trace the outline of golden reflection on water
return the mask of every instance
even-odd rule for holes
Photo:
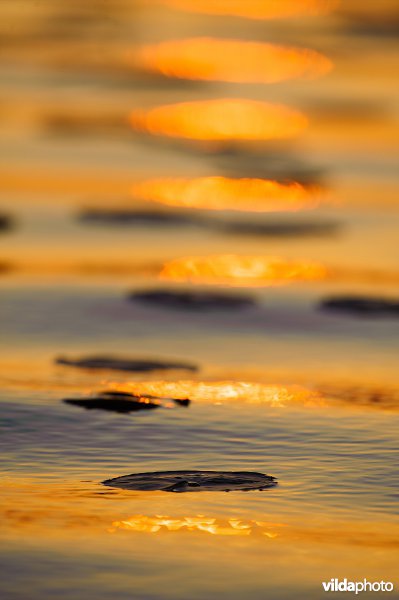
[[[158,515],[153,517],[142,515],[134,515],[125,520],[113,522],[107,532],[115,534],[118,530],[155,534],[183,532],[198,533],[206,533],[218,536],[232,536],[265,538],[271,540],[278,538],[282,541],[291,543],[297,541],[303,543],[349,544],[356,546],[386,548],[399,548],[399,542],[387,527],[382,526],[380,531],[368,531],[362,524],[350,523],[340,524],[335,527],[331,526],[315,528],[285,523],[271,522],[253,519],[247,520],[233,519],[223,520],[202,515],[180,518]]]
[[[303,14],[320,14],[327,13],[333,9],[338,4],[338,0],[161,0],[162,3],[172,8],[200,13],[220,15],[230,15],[253,19],[262,20],[277,18],[290,17]]]
[[[346,523],[344,528],[341,524],[336,529],[329,527],[315,529],[297,525],[290,525],[286,523],[270,522],[252,519],[248,520],[233,519],[223,520],[202,515],[180,518],[158,515],[154,516],[134,515],[125,520],[113,522],[107,532],[115,533],[119,530],[155,534],[167,532],[175,532],[206,533],[219,536],[262,537],[269,539],[281,538],[286,541],[297,541],[318,543],[322,542],[343,544],[350,542],[356,546],[398,548],[399,542],[384,528],[379,534],[362,529],[359,525]]]
[[[243,402],[253,404],[265,404],[277,407],[283,407],[294,404],[309,406],[322,406],[326,403],[319,393],[300,386],[294,386],[270,385],[259,383],[236,381],[206,381],[180,380],[178,381],[152,381],[117,383],[113,382],[109,384],[110,389],[120,391],[128,392],[139,395],[155,396],[159,398],[169,398],[184,399],[188,398],[196,402],[207,402],[215,404],[221,404],[233,402]]]
[[[52,539],[61,547],[70,539],[75,545],[77,537],[91,546],[107,546],[107,540],[119,533],[136,534],[163,534],[210,535],[216,539],[230,537],[246,540],[250,545],[274,540],[280,544],[283,552],[294,558],[296,545],[307,552],[317,552],[321,544],[335,545],[340,552],[347,546],[387,551],[399,548],[398,526],[393,521],[345,519],[335,519],[308,509],[295,516],[284,513],[284,507],[270,514],[261,513],[254,515],[236,505],[234,517],[215,512],[211,505],[203,503],[192,516],[183,516],[175,503],[167,507],[168,517],[159,512],[159,492],[142,492],[134,494],[124,490],[103,491],[102,486],[94,482],[84,483],[69,479],[48,482],[25,477],[17,479],[5,477],[2,483],[3,498],[7,501],[0,508],[4,540],[45,540],[46,544]],[[150,512],[146,515],[142,513],[131,514],[132,502],[140,506],[139,510],[145,505]],[[124,549],[129,552],[132,548],[128,546]],[[229,502],[235,497],[229,494]]]
[[[215,210],[227,210],[261,212],[271,212],[280,211],[289,212],[315,208],[320,203],[319,190],[314,187],[307,187],[296,182],[280,183],[272,180],[249,178],[238,179],[213,176],[215,177],[183,178],[162,178],[152,179],[136,182],[131,189],[132,195],[136,198],[169,206]]]
[[[225,536],[247,536],[255,534],[263,535],[270,539],[278,537],[278,532],[269,530],[275,527],[284,527],[284,524],[267,523],[254,520],[244,521],[232,518],[224,521],[202,515],[198,515],[193,517],[173,518],[166,516],[158,515],[153,517],[141,515],[135,515],[126,520],[113,522],[109,532],[113,533],[118,530],[122,530],[151,533],[184,531],[193,532],[203,532],[214,535]]]
[[[104,300],[103,287],[89,298],[82,287],[82,298],[87,296],[91,308],[87,309],[87,300],[80,299],[76,305],[65,296],[65,319],[71,319],[61,326],[59,310],[49,310],[61,304],[46,301],[49,295],[46,289],[31,296],[23,280],[15,280],[15,286],[21,286],[28,310],[17,300],[14,315],[18,328],[7,343],[7,354],[14,352],[19,363],[13,374],[6,364],[5,373],[17,381],[28,376],[26,392],[17,397],[15,415],[30,414],[19,402],[47,403],[50,410],[36,408],[40,432],[34,432],[34,420],[22,435],[24,422],[17,423],[16,440],[21,452],[16,469],[17,473],[49,471],[48,476],[51,483],[32,481],[13,488],[8,477],[2,479],[2,493],[8,504],[0,509],[5,541],[12,541],[9,563],[14,562],[16,571],[32,598],[40,596],[39,588],[51,596],[51,589],[61,590],[60,596],[69,596],[78,585],[87,595],[96,594],[90,587],[94,580],[99,596],[106,594],[105,586],[110,582],[115,594],[130,596],[131,590],[142,585],[143,596],[148,595],[170,594],[187,584],[187,572],[196,574],[196,566],[223,583],[225,552],[229,551],[230,587],[236,588],[233,594],[238,595],[240,585],[258,589],[278,590],[273,577],[280,575],[282,593],[290,594],[288,576],[294,564],[298,573],[298,589],[312,590],[323,579],[320,575],[328,570],[339,577],[343,570],[357,569],[362,575],[378,572],[381,576],[388,571],[394,574],[391,550],[399,547],[398,527],[390,513],[393,500],[385,481],[390,468],[383,461],[393,449],[389,443],[385,449],[384,425],[373,419],[375,433],[370,443],[381,442],[381,479],[376,471],[376,456],[362,463],[359,458],[366,458],[372,447],[367,445],[367,436],[353,437],[350,432],[351,428],[366,431],[371,420],[344,421],[348,436],[342,429],[340,438],[328,433],[326,440],[339,441],[343,453],[349,447],[354,451],[341,459],[326,442],[325,456],[294,456],[290,450],[284,458],[284,448],[290,446],[289,435],[281,446],[281,456],[274,459],[281,472],[281,490],[275,496],[253,500],[252,496],[228,494],[216,501],[204,499],[197,501],[180,496],[159,500],[157,494],[137,494],[123,491],[103,490],[99,482],[112,472],[124,469],[130,459],[132,469],[163,468],[156,463],[158,454],[160,461],[197,459],[194,448],[191,457],[179,451],[178,434],[175,441],[166,439],[167,430],[160,427],[161,435],[157,436],[157,427],[152,427],[156,446],[166,440],[166,453],[143,445],[137,456],[117,447],[121,432],[118,419],[116,429],[104,424],[105,435],[97,445],[90,438],[85,445],[75,444],[80,432],[89,432],[82,416],[82,423],[78,422],[80,415],[76,414],[76,423],[65,431],[65,445],[60,431],[54,431],[53,415],[66,387],[83,391],[82,386],[93,387],[100,384],[89,374],[56,375],[56,367],[42,367],[42,373],[32,364],[20,362],[27,351],[37,354],[48,352],[46,359],[50,366],[57,344],[72,345],[75,339],[75,351],[86,350],[88,342],[107,345],[110,351],[124,343],[123,336],[118,335],[118,321],[127,332],[128,324],[142,317],[115,302],[113,290]],[[42,51],[46,61],[58,61],[59,68],[52,71],[28,68],[16,69],[5,60],[3,65],[10,85],[2,111],[7,109],[7,103],[13,104],[22,89],[26,104],[32,104],[31,113],[43,110],[43,99],[47,98],[50,105],[65,100],[65,112],[88,96],[87,102],[96,102],[91,88],[101,89],[104,103],[113,102],[112,97],[127,92],[127,96],[133,92],[144,105],[153,94],[158,94],[157,103],[162,104],[172,100],[169,89],[140,90],[140,81],[133,86],[131,73],[128,88],[114,80],[118,66],[113,57],[120,58],[119,48],[112,51],[117,39],[122,41],[132,33],[131,28],[121,29],[117,36],[113,36],[114,18],[113,11],[122,10],[122,21],[116,21],[116,29],[130,18],[137,19],[129,1],[105,3],[101,0],[94,1],[94,11],[81,3],[82,18],[74,14],[75,2],[56,8],[57,2],[8,2],[15,16],[16,43],[21,42],[28,61],[30,50],[41,39]],[[72,142],[41,135],[34,118],[26,117],[14,130],[9,126],[8,158],[13,170],[4,174],[2,186],[8,190],[23,192],[15,201],[35,204],[43,201],[44,191],[55,205],[59,202],[86,203],[86,195],[95,196],[90,202],[97,202],[97,195],[108,197],[110,206],[130,189],[132,159],[120,152],[109,137],[113,130],[101,115],[98,122],[83,114],[63,123],[67,131],[76,133],[81,137]],[[89,277],[104,274],[115,276],[129,274],[129,286],[135,283],[134,275],[159,273],[160,264],[140,266],[147,254],[155,251],[151,239],[147,245],[132,234],[136,246],[118,249],[114,243],[120,232],[111,237],[107,231],[96,242],[95,233],[81,229],[83,242],[62,239],[63,229],[72,219],[60,218],[52,231],[52,223],[45,214],[35,216],[35,237],[29,237],[30,217],[28,212],[17,221],[15,250],[7,250],[10,260],[21,261],[21,272],[35,275],[37,287],[41,285],[40,275],[47,274],[52,277],[61,273],[71,273],[80,275],[72,282],[86,285]],[[135,128],[169,137],[206,140],[257,140],[287,138],[306,128],[306,117],[283,107],[272,107],[265,104],[239,100],[180,104],[133,115],[132,124]],[[218,210],[250,210],[254,211],[297,210],[314,207],[316,200],[299,184],[281,184],[259,180],[230,180],[222,178],[202,178],[193,180],[153,181],[144,182],[133,188],[135,194],[163,204]],[[191,66],[198,46],[190,46],[190,54],[185,56],[168,56],[169,64],[165,65],[157,55],[148,57],[147,68],[169,76],[212,80],[269,82],[321,73],[321,64],[315,54],[307,54],[311,71],[304,71],[303,55],[283,56],[281,47],[272,62],[270,57],[271,47],[264,44],[241,44],[238,52],[228,40],[213,42],[214,57],[207,50],[200,65]],[[336,392],[327,388],[320,393],[300,387],[245,383],[245,376],[241,374],[242,380],[209,382],[145,382],[125,385],[130,392],[134,384],[140,392],[155,393],[167,397],[189,397],[198,402],[220,403],[249,402],[251,411],[263,405],[280,407],[301,405],[314,406],[333,406],[333,402],[384,408],[390,403],[393,410],[398,410],[399,404],[387,390],[362,395],[356,388],[343,399],[341,389],[337,389],[335,399],[329,398]],[[334,164],[335,179],[343,181],[358,174],[367,190],[361,201],[370,194],[370,185],[362,179],[377,178],[385,168],[376,161],[374,169],[369,169],[373,157],[363,152],[371,145],[386,151],[388,135],[379,136],[381,125],[362,123],[351,117],[351,123],[335,118],[332,110],[316,129],[306,154],[310,171],[318,162]],[[226,283],[230,285],[268,285],[293,281],[325,279],[322,265],[274,260],[251,257],[248,263],[234,256],[229,265],[223,265],[218,262],[199,267],[198,259],[189,266],[177,261],[168,264],[163,271],[163,277],[172,281],[190,280],[194,283]],[[328,97],[333,105],[335,100],[359,98],[380,104],[383,111],[385,89],[379,101],[379,78],[372,85],[354,60],[355,52],[373,48],[369,37],[351,36],[349,27],[334,22],[325,24],[305,40],[309,45],[323,39],[330,43],[334,41],[345,48],[345,62],[350,75],[344,73],[340,83],[321,90],[312,98],[309,94],[309,107]],[[349,246],[337,244],[335,253],[325,253],[322,246],[313,255],[346,266],[349,260],[364,272],[344,270],[338,275],[354,288],[360,278],[382,284],[389,275],[363,271],[373,268],[392,268],[372,256],[369,242],[378,239],[388,258],[394,246],[384,239],[385,228],[379,229],[379,218],[376,212],[375,237],[361,209],[356,215],[345,219],[355,232],[363,231],[363,238],[349,238]],[[156,0],[161,3],[184,10],[262,19],[325,12],[335,3],[319,0]],[[282,371],[287,369],[295,357],[297,370],[310,368],[313,343],[322,360],[324,349],[330,346],[331,335],[316,327],[304,342],[304,351],[296,352],[302,341],[297,342],[298,346],[283,348]],[[66,53],[65,63],[80,68],[100,68],[102,83],[97,85],[98,73],[87,72],[87,77],[65,75],[61,59],[54,56],[45,38],[46,32],[55,38],[71,42],[75,52],[61,48],[60,53]],[[371,326],[376,333],[374,346],[381,345],[379,362],[377,355],[359,352],[356,364],[363,364],[356,377],[368,377],[371,370],[390,360],[391,341],[380,345],[384,331]],[[157,349],[173,353],[185,346],[181,340],[170,340],[155,315],[155,323],[149,324],[158,332],[137,346],[140,351],[149,347],[152,338]],[[322,368],[333,381],[338,369],[344,369],[344,362],[333,343]],[[137,164],[142,177],[146,162],[152,162],[150,171],[175,171],[176,163],[167,159],[162,168],[163,158],[155,153],[150,161],[144,156]],[[89,135],[97,132],[110,142],[109,151],[115,159],[97,154],[97,144],[86,146]],[[166,256],[162,236],[157,234],[156,253],[164,262],[168,257],[184,254],[173,243]],[[98,328],[91,322],[86,336],[80,331],[79,314],[90,318],[90,313],[104,324]],[[89,56],[79,57],[79,37],[91,30]],[[192,349],[200,358],[213,344],[205,329],[207,347],[201,337]],[[348,319],[348,333],[344,340],[345,347],[353,344],[355,356],[361,334],[351,333],[351,324]],[[375,207],[386,200],[387,195],[378,188],[371,202]],[[79,566],[77,577],[70,579],[64,575],[74,560]],[[309,431],[321,439],[320,421],[309,422]],[[241,335],[241,354],[250,364],[251,354],[244,355],[249,341]],[[251,461],[251,453],[237,449],[236,453],[241,462]],[[217,24],[220,34],[235,35],[224,27],[228,20],[220,19]],[[8,40],[14,36],[6,17],[2,27]],[[253,357],[257,363],[262,361],[262,347],[255,345]],[[369,23],[373,28],[373,18],[380,20],[383,10],[374,8]],[[299,23],[294,25],[296,40],[305,39]],[[76,171],[74,166],[84,167],[84,156],[89,156],[88,171]],[[371,10],[364,1],[352,0],[363,11]],[[193,596],[199,593],[195,578],[189,583]],[[339,476],[345,470],[355,475],[349,482]],[[160,30],[153,26],[144,36],[158,36]],[[267,431],[267,416],[261,420],[260,433]],[[30,318],[26,323],[17,321],[24,310]],[[362,332],[371,341],[369,324],[365,323]],[[326,476],[326,465],[330,465],[334,476],[328,480]],[[218,247],[197,252],[203,254],[221,251]],[[59,118],[57,128],[53,128],[53,134],[62,135]],[[340,415],[331,409],[330,419],[340,420]],[[106,557],[98,563],[95,558],[101,551]],[[384,73],[385,58],[381,50],[381,67]],[[186,166],[180,162],[181,172],[185,176]],[[284,417],[290,419],[289,410],[283,409]],[[161,536],[164,532],[167,538],[163,548]],[[64,553],[65,558],[62,563],[56,554]],[[237,33],[242,24],[237,21],[234,25]],[[235,379],[225,373],[219,379]],[[49,313],[48,325],[41,315]],[[266,251],[254,246],[253,253]],[[273,31],[273,39],[278,39],[279,31]],[[290,38],[286,30],[282,44]],[[328,548],[328,554],[323,554],[322,544]],[[384,40],[378,39],[378,46],[384,47]],[[212,357],[206,356],[205,364],[212,362]],[[360,465],[364,467],[364,473],[357,474]],[[265,353],[276,354],[271,346]],[[394,147],[389,136],[388,150]],[[91,329],[96,330],[94,338],[89,335]],[[94,73],[96,84],[89,83]],[[271,511],[271,516],[264,515],[263,510]],[[295,90],[291,90],[293,95],[291,101],[297,97]],[[172,556],[175,561],[173,570],[170,563]],[[370,509],[370,504],[377,509],[374,514]],[[217,51],[223,44],[226,52]],[[170,32],[165,29],[161,34],[167,36]],[[93,420],[92,432],[98,427]],[[386,380],[383,376],[379,381],[386,385]],[[33,38],[29,43],[29,27]],[[347,155],[342,157],[343,144]],[[301,256],[301,249],[292,256]],[[318,366],[313,364],[312,368],[316,373]],[[105,10],[107,3],[114,8]],[[211,553],[212,543],[217,550]],[[45,436],[51,426],[50,437]],[[50,556],[49,563],[43,550]],[[187,253],[196,254],[195,248]],[[355,13],[354,20],[362,16]],[[66,328],[70,336],[63,335]],[[39,374],[43,379],[36,383]],[[132,419],[132,436],[135,427]],[[58,283],[54,277],[53,288]],[[126,17],[122,9],[126,5]],[[366,223],[366,231],[360,228]],[[12,580],[12,569],[8,575]],[[262,377],[268,378],[262,370]]]
[[[160,274],[161,279],[173,281],[186,281],[199,284],[219,284],[235,286],[254,286],[258,287],[278,285],[294,282],[317,281],[325,279],[327,275],[327,270],[322,264],[310,261],[286,260],[280,257],[266,256],[242,256],[229,254],[227,255],[217,255],[205,257],[189,257],[173,260],[165,264]]]
[[[232,99],[227,98],[192,102],[186,102],[156,107],[148,110],[135,110],[131,112],[129,120],[134,129],[154,135],[195,140],[220,142],[227,141],[261,141],[290,138],[297,135],[306,128],[308,122],[306,117],[301,113],[285,106],[246,99]]]
[[[314,50],[276,45],[267,43],[213,38],[195,38],[167,41],[157,44],[145,46],[138,50],[134,57],[140,68],[170,77],[194,80],[214,80],[230,82],[272,83],[295,78],[314,78],[328,73],[332,67],[332,62],[326,57]]]

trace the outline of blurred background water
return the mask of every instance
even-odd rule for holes
[[[7,599],[87,599],[322,598],[322,582],[334,578],[397,581],[398,541],[398,248],[398,44],[399,16],[397,2],[249,1],[116,0],[60,3],[17,0],[0,4],[1,141],[0,216],[2,479],[3,597]],[[130,473],[178,469],[245,470],[274,474],[280,485],[264,492],[178,494],[116,490],[100,485],[104,479]],[[84,397],[114,386],[121,390],[192,399],[189,407],[172,406],[126,415],[84,409],[61,403],[65,397]],[[97,355],[192,362],[199,367],[196,373],[173,370],[138,373],[73,368],[54,362],[61,355],[74,358]],[[132,296],[144,290],[228,295],[209,310],[146,302]],[[322,301],[347,296],[391,302],[389,310],[328,310]],[[235,308],[225,304],[229,298],[244,298],[249,305]]]

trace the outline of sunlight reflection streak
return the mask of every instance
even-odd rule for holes
[[[280,183],[275,181],[265,179],[245,178],[235,178],[216,177],[182,178],[161,178],[139,181],[133,184],[131,191],[133,197],[142,200],[150,201],[169,206],[215,210],[228,210],[258,212],[274,212],[281,211],[288,212],[315,208],[320,202],[320,190],[315,187],[305,186],[297,182]]]
[[[207,402],[221,404],[228,402],[243,402],[253,404],[266,404],[277,407],[283,407],[292,404],[315,406],[324,406],[323,397],[317,392],[295,385],[287,386],[237,381],[206,381],[180,380],[178,381],[157,381],[127,382],[121,383],[115,382],[109,383],[109,389],[141,395],[153,396],[160,398],[188,399],[195,401]]]
[[[216,255],[207,257],[189,257],[173,260],[165,264],[160,274],[161,279],[176,281],[186,281],[199,284],[219,284],[235,286],[259,286],[257,287],[279,285],[291,282],[310,281],[319,281],[326,278],[327,270],[322,264],[310,261],[290,261],[279,257],[263,256]]]
[[[231,518],[224,522],[218,523],[216,518],[208,518],[201,515],[193,517],[174,518],[159,515],[152,517],[141,515],[135,515],[126,520],[118,521],[114,521],[111,528],[107,531],[114,533],[118,530],[122,530],[151,533],[158,533],[164,531],[175,532],[184,530],[191,532],[197,531],[215,535],[226,536],[247,536],[257,533],[265,536],[271,540],[279,536],[278,532],[269,530],[275,527],[283,527],[283,524],[264,523],[253,520],[246,522],[236,519]]]
[[[209,38],[195,38],[169,41],[157,44],[144,46],[131,54],[129,60],[137,63],[138,67],[150,72],[160,73],[165,76],[184,79],[235,82],[272,83],[301,77],[309,79],[318,77],[330,71],[333,63],[326,57],[316,51],[305,48],[297,48],[259,42]]]
[[[208,14],[237,16],[251,19],[262,20],[292,17],[296,15],[307,14],[311,14],[315,15],[327,13],[334,9],[338,5],[338,0],[227,0],[160,0],[162,4],[175,9]]]
[[[261,141],[290,138],[297,135],[307,127],[308,122],[306,117],[300,112],[282,105],[277,105],[253,100],[228,98],[202,101],[180,103],[155,107],[147,110],[135,110],[131,112],[129,119],[132,126],[135,130],[145,132],[149,134],[177,138],[182,138],[200,141]]]

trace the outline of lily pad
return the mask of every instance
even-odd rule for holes
[[[113,356],[100,356],[90,356],[82,358],[74,359],[66,357],[59,357],[54,361],[58,364],[84,369],[99,370],[110,370],[130,372],[146,372],[172,370],[184,370],[194,372],[198,370],[197,366],[188,362],[176,361],[171,362],[169,361],[131,359]]]
[[[13,224],[12,220],[8,215],[0,214],[0,231],[7,231],[11,229]]]
[[[255,472],[245,472],[201,471],[194,470],[190,471],[172,471],[132,474],[111,479],[101,482],[106,486],[131,490],[149,491],[184,492],[215,491],[221,491],[225,492],[237,490],[246,491],[257,490],[261,491],[276,485],[276,479],[271,476]]]
[[[299,223],[281,222],[272,222],[239,222],[226,224],[220,228],[230,234],[254,236],[275,237],[293,237],[322,236],[335,234],[339,228],[338,223],[332,222],[303,222]]]
[[[169,226],[206,225],[207,223],[204,219],[196,218],[190,215],[182,213],[151,210],[144,211],[142,210],[107,210],[94,209],[87,210],[80,214],[79,219],[84,222],[95,224],[126,226],[143,226],[141,225]]]
[[[64,400],[65,403],[81,407],[88,410],[97,409],[120,413],[126,413],[159,408],[160,404],[137,397],[126,397],[106,395],[102,396],[85,398],[69,398]]]
[[[106,390],[108,391],[99,392],[97,396],[78,398],[72,398],[64,399],[65,403],[81,407],[89,410],[96,409],[119,413],[127,413],[154,409],[165,406],[165,401],[173,402],[179,406],[187,407],[190,403],[190,399],[159,398],[152,396],[138,396],[125,392],[113,390]]]
[[[209,311],[207,310],[224,310],[248,308],[256,305],[255,300],[251,296],[225,294],[221,293],[197,291],[179,291],[159,289],[132,293],[129,297],[129,300],[135,301],[152,305],[157,305],[168,309]]]
[[[383,298],[352,296],[345,297],[337,297],[324,300],[321,302],[320,307],[322,310],[348,313],[356,316],[395,317],[399,317],[399,300],[388,300]]]

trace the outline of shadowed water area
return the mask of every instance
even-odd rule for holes
[[[393,581],[398,598],[399,521],[398,234],[398,66],[398,6],[393,0],[377,3],[325,1],[92,0],[67,2],[8,0],[0,4],[1,153],[0,182],[0,393],[1,503],[0,596],[6,600],[265,600],[324,599],[322,580]]]

